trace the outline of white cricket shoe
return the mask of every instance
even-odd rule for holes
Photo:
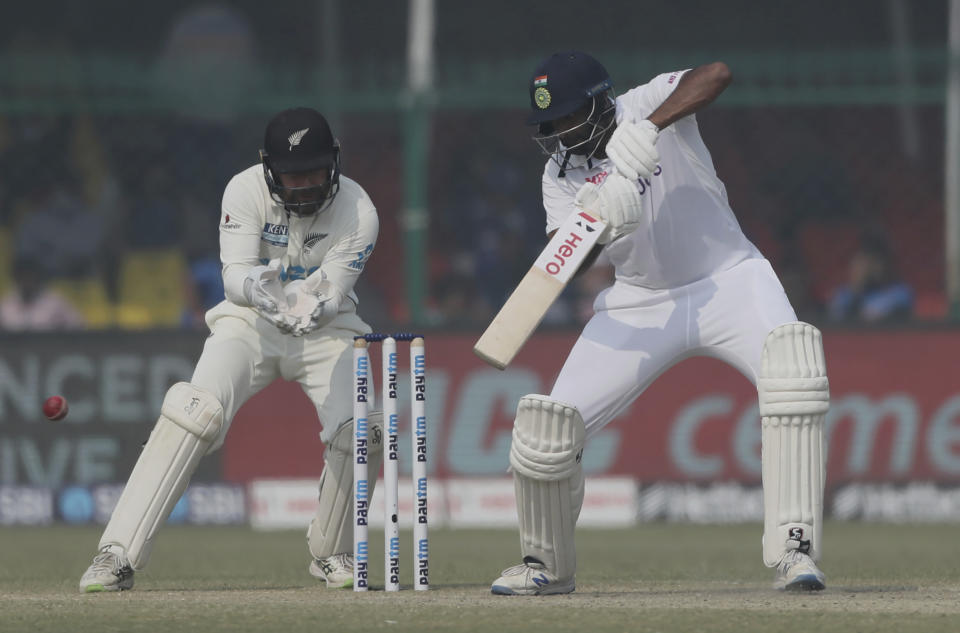
[[[310,562],[309,571],[312,576],[326,580],[327,588],[349,588],[353,586],[354,561],[353,555],[348,553],[339,553],[323,559],[315,559]]]
[[[547,569],[543,563],[531,557],[525,557],[522,563],[503,570],[500,577],[495,580],[491,587],[491,593],[499,595],[539,595],[572,593],[575,589],[575,581],[573,577],[566,579],[561,579]]]
[[[823,590],[825,586],[825,575],[816,565],[809,555],[792,549],[786,553],[777,566],[774,584],[775,589],[790,591],[810,591]]]
[[[134,583],[134,571],[122,553],[118,553],[107,546],[94,557],[93,561],[81,578],[79,588],[82,593],[121,591],[131,589]]]

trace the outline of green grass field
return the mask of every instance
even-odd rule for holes
[[[141,631],[270,631],[323,633],[350,631],[509,631],[778,632],[788,631],[957,632],[960,625],[960,526],[904,526],[830,523],[825,532],[827,547],[823,568],[828,577],[828,590],[815,594],[783,594],[770,589],[772,573],[760,563],[760,526],[698,526],[655,524],[628,530],[581,530],[578,534],[578,590],[572,595],[535,598],[491,596],[488,585],[502,567],[518,562],[518,543],[514,531],[438,530],[431,531],[431,592],[411,591],[409,546],[403,560],[406,582],[401,593],[328,591],[308,575],[303,532],[256,532],[243,528],[166,527],[161,533],[148,571],[137,573],[135,590],[118,594],[79,595],[76,586],[99,538],[100,528],[0,528],[0,631],[136,632]],[[377,547],[372,566],[374,589],[382,589],[382,548]],[[371,540],[379,545],[383,533],[371,530]]]

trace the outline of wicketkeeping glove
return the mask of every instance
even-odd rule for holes
[[[642,200],[636,182],[614,172],[599,186],[587,181],[578,191],[575,198],[575,206],[596,215],[605,221],[608,226],[598,240],[600,244],[606,244],[634,230],[640,225],[642,213]]]
[[[303,280],[296,280],[285,287],[286,298],[289,308],[287,315],[296,320],[291,333],[295,336],[303,336],[329,323],[338,314],[344,295],[332,284],[326,280],[322,281],[314,288]]]
[[[271,314],[277,313],[285,307],[286,301],[280,281],[281,265],[279,258],[270,261],[268,265],[264,265],[252,267],[244,280],[243,291],[245,297],[250,304],[259,311]]]
[[[287,314],[288,310],[287,300],[280,280],[281,264],[279,258],[271,261],[265,266],[257,266],[252,268],[244,281],[244,294],[247,300],[261,316],[285,333],[291,333],[297,321]]]
[[[606,146],[606,153],[621,174],[634,181],[640,178],[649,178],[655,170],[660,159],[659,154],[655,147],[660,130],[648,118],[637,123],[626,121],[620,122],[610,138]]]

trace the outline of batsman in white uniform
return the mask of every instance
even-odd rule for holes
[[[234,176],[224,191],[219,231],[226,300],[208,312],[205,319],[211,331],[190,382],[177,383],[167,391],[157,422],[137,462],[100,541],[98,553],[79,583],[82,592],[114,591],[132,588],[134,571],[146,567],[156,533],[182,495],[202,456],[220,448],[234,415],[246,400],[279,377],[298,382],[317,409],[326,451],[319,489],[319,509],[306,534],[312,559],[308,570],[332,587],[352,587],[353,568],[351,519],[352,461],[352,337],[371,330],[357,315],[357,298],[352,289],[375,245],[379,226],[375,207],[360,185],[340,174],[340,148],[322,114],[308,108],[295,108],[278,113],[268,124],[260,162]],[[379,465],[381,433],[374,428],[371,457],[373,473]]]
[[[576,51],[554,54],[539,65],[530,80],[531,115],[527,123],[539,126],[535,139],[549,156],[541,184],[549,234],[578,207],[600,216],[609,224],[593,257],[603,250],[615,267],[615,283],[595,298],[595,312],[571,351],[549,396],[530,394],[519,402],[510,454],[519,517],[522,563],[503,571],[491,587],[495,595],[571,593],[575,588],[574,529],[583,501],[584,481],[580,461],[585,440],[626,409],[662,372],[690,356],[713,356],[735,367],[757,386],[761,419],[764,514],[763,561],[775,570],[775,588],[823,590],[825,578],[814,562],[820,558],[825,455],[823,424],[830,399],[820,332],[797,318],[770,264],[740,230],[693,114],[714,100],[731,82],[730,70],[722,62],[664,74],[617,97],[606,69],[589,55]]]

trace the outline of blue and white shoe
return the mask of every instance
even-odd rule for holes
[[[774,584],[775,589],[787,591],[816,591],[825,589],[825,575],[807,554],[792,549],[786,553],[777,566]]]
[[[523,563],[513,566],[502,571],[500,577],[494,581],[491,587],[491,593],[499,595],[539,595],[572,593],[575,589],[575,577],[561,579],[547,569],[543,563],[531,557],[525,557]]]

